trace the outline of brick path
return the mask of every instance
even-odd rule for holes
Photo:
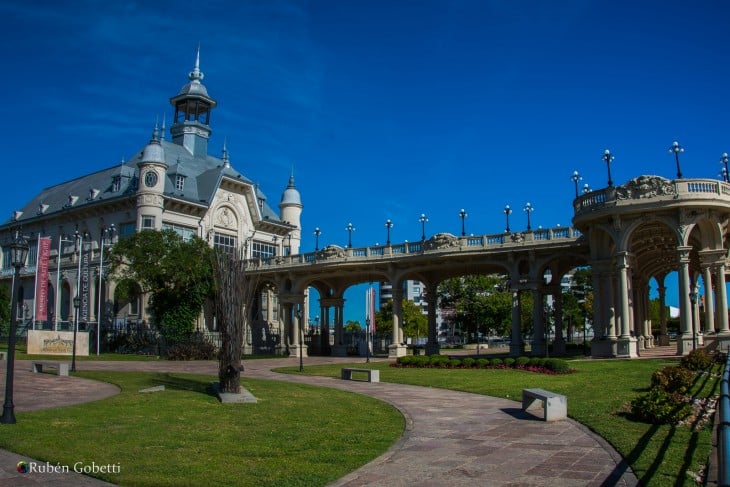
[[[453,391],[396,384],[347,381],[332,378],[285,375],[270,372],[272,367],[297,364],[296,359],[247,360],[245,376],[304,383],[346,390],[379,398],[397,407],[406,417],[406,429],[403,435],[385,454],[335,482],[331,486],[474,486],[634,486],[638,484],[636,477],[618,455],[606,442],[572,420],[547,423],[521,411],[519,403],[505,399]],[[16,411],[47,408],[100,399],[116,393],[116,387],[74,377],[67,378],[44,374],[31,374],[29,362],[16,361],[15,398]],[[75,474],[18,474],[15,467],[22,457],[6,451],[0,451],[0,486],[46,486],[109,485],[94,479]],[[85,370],[111,370],[185,372],[217,375],[216,362],[89,362],[77,363],[77,368]],[[305,359],[305,366],[323,363],[352,362],[352,358],[313,357]],[[5,367],[0,366],[1,386],[4,391]]]

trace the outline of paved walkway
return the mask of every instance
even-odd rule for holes
[[[271,367],[298,364],[295,359],[247,360],[245,376],[304,383],[346,390],[378,398],[396,406],[406,417],[406,429],[403,435],[385,454],[335,482],[331,486],[470,486],[638,486],[637,479],[615,451],[603,440],[572,420],[547,423],[521,410],[518,402],[474,394],[397,384],[345,381],[331,378],[284,375],[271,372]],[[48,408],[100,399],[116,393],[116,387],[74,377],[67,378],[31,373],[29,362],[17,361],[16,366],[15,411]],[[33,461],[0,449],[0,486],[100,486],[109,484],[73,473],[51,474],[21,474],[15,471],[19,460]],[[184,372],[217,375],[217,363],[213,362],[80,362],[76,367],[85,370],[118,370]],[[351,362],[352,358],[311,357],[305,360],[305,366],[323,363]],[[0,372],[4,383],[5,369],[2,365]]]

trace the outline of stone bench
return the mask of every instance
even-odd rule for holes
[[[352,376],[353,372],[358,373],[362,373],[367,374],[367,382],[379,382],[379,370],[368,369],[358,368],[342,368],[341,373],[341,380],[352,380]]]
[[[0,351],[0,361],[8,360],[7,359],[7,352],[3,351]]]
[[[522,389],[522,410],[526,411],[535,401],[541,401],[543,405],[545,421],[553,421],[562,420],[567,418],[567,400],[566,396],[562,395],[542,389],[536,388],[531,389]]]
[[[57,370],[57,375],[62,376],[69,376],[69,364],[64,362],[35,361],[32,361],[32,371],[35,373],[42,373],[44,367]]]

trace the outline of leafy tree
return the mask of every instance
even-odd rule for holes
[[[212,250],[205,241],[198,238],[186,241],[172,230],[154,231],[147,230],[118,241],[110,251],[111,270],[113,278],[121,287],[120,291],[122,295],[131,290],[125,289],[126,282],[136,282],[144,292],[150,295],[149,310],[162,335],[171,343],[182,341],[189,337],[194,330],[195,323],[206,300],[211,297],[214,286],[213,282]]]
[[[344,328],[345,331],[354,332],[358,332],[362,330],[362,328],[358,320],[348,320]]]
[[[414,338],[428,336],[428,321],[427,316],[422,313],[420,307],[411,301],[403,299],[402,304],[402,312],[404,336]],[[393,318],[393,305],[392,300],[388,300],[388,302],[381,306],[380,310],[376,312],[376,322],[379,329],[383,329],[392,330]]]

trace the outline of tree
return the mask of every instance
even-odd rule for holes
[[[348,320],[344,328],[345,331],[353,332],[357,332],[361,331],[362,328],[359,322],[359,321]]]
[[[427,316],[423,315],[420,307],[411,301],[403,299],[402,304],[402,313],[404,337],[409,337],[414,338],[427,336],[428,330],[428,321]],[[393,304],[391,299],[387,301],[376,314],[376,322],[379,329],[383,329],[392,330],[393,318]]]
[[[240,390],[240,374],[243,369],[241,362],[244,330],[256,295],[258,279],[246,271],[246,262],[232,253],[219,252],[215,253],[213,261],[215,282],[214,299],[216,314],[221,334],[221,348],[219,354],[219,384],[222,392],[238,394]]]
[[[110,256],[112,278],[118,283],[118,291],[123,295],[131,290],[125,288],[127,282],[136,282],[143,292],[150,295],[149,308],[153,321],[164,338],[170,343],[183,341],[189,337],[194,330],[195,323],[206,300],[213,295],[213,279],[212,250],[204,240],[195,237],[187,242],[172,230],[154,231],[147,230],[119,240],[111,249]]]

